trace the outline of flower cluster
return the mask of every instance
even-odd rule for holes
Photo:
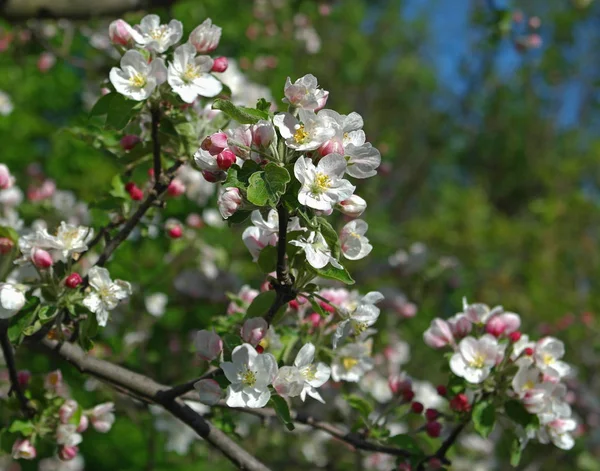
[[[450,369],[456,377],[464,379],[467,390],[480,400],[494,395],[500,401],[516,401],[531,417],[530,423],[522,432],[522,441],[535,437],[542,443],[552,443],[562,449],[571,449],[575,443],[571,434],[576,428],[576,422],[572,417],[571,408],[566,400],[567,388],[561,381],[570,375],[571,367],[561,359],[565,354],[563,342],[555,338],[547,337],[534,341],[520,331],[521,320],[518,314],[504,311],[501,306],[490,308],[484,304],[468,304],[464,301],[463,311],[446,320],[435,318],[424,335],[424,341],[433,348],[451,347],[454,352],[450,358]],[[455,396],[449,404],[455,410],[465,412],[472,408],[467,396],[461,393]],[[522,427],[524,419],[518,416],[513,402],[507,402],[504,406],[506,415]]]
[[[47,442],[56,446],[56,456],[62,461],[71,461],[78,456],[79,446],[83,440],[82,434],[90,428],[102,433],[107,433],[115,422],[114,403],[101,403],[90,409],[84,409],[74,399],[70,398],[69,389],[64,381],[60,370],[56,370],[42,377],[33,376],[27,371],[19,371],[19,383],[21,388],[28,392],[43,412],[28,420],[20,420],[15,422],[10,430],[11,436],[15,435],[12,450],[12,459],[34,460],[37,456],[37,451],[36,447],[40,441]],[[0,385],[4,382],[0,378]]]
[[[221,34],[221,28],[214,26],[209,18],[190,34],[187,42],[176,47],[170,62],[165,66],[166,55],[171,47],[180,42],[183,34],[183,27],[180,21],[172,20],[167,24],[161,24],[158,15],[146,15],[139,24],[133,27],[121,19],[114,21],[109,28],[109,33],[112,43],[124,51],[119,68],[115,67],[110,71],[110,81],[118,93],[137,101],[147,100],[166,82],[172,91],[187,103],[193,103],[197,97],[214,97],[222,91],[222,83],[210,72],[224,72],[227,68],[227,59],[223,57],[213,59],[208,54],[217,48]]]

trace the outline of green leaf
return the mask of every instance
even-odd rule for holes
[[[504,405],[506,415],[516,423],[520,425],[524,428],[532,427],[537,427],[539,424],[539,420],[537,416],[528,412],[520,401],[514,400],[508,400]]]
[[[106,125],[119,130],[123,129],[129,122],[134,115],[136,109],[141,108],[142,103],[132,100],[127,99],[123,95],[115,93],[110,95],[114,95],[108,106],[108,112],[106,121]]]
[[[310,297],[309,300],[312,307],[314,311],[320,315],[322,317],[326,317],[327,315],[324,310],[319,303],[314,297]]]
[[[212,109],[223,111],[223,112],[236,121],[242,124],[254,124],[260,120],[269,118],[269,114],[264,111],[241,106],[236,106],[230,100],[216,99],[212,105]]]
[[[354,284],[354,281],[348,272],[345,268],[341,269],[336,268],[329,264],[323,268],[319,269],[314,269],[318,275],[324,278],[336,280],[340,281],[348,285]]]
[[[341,244],[337,233],[331,225],[325,218],[321,217],[317,217],[316,220],[319,226],[319,230],[325,239],[335,258],[339,258],[341,253]]]
[[[260,111],[262,111],[268,113],[270,109],[271,105],[271,103],[266,101],[266,99],[262,98],[261,98],[257,101],[256,108]]]
[[[240,182],[248,184],[251,176],[255,173],[260,171],[261,169],[260,165],[248,158],[244,163],[239,171],[237,176]]]
[[[361,416],[367,420],[373,409],[372,405],[365,399],[359,396],[354,394],[344,395],[344,398],[350,406],[352,408],[359,412]]]
[[[241,169],[238,165],[234,164],[228,169],[226,178],[222,185],[224,188],[229,187],[245,188],[246,185],[238,179],[238,173]]]
[[[510,458],[510,462],[511,466],[516,467],[519,465],[521,459],[522,453],[524,447],[522,446],[521,442],[516,434],[512,433],[513,436],[511,441]]]
[[[291,179],[289,172],[285,168],[271,162],[266,165],[264,173],[264,177],[271,202],[276,204],[280,196],[285,193],[286,185]]]
[[[231,216],[230,216],[227,220],[230,225],[233,224],[239,224],[243,222],[251,215],[251,211],[248,211],[238,210]]]
[[[494,404],[489,401],[481,401],[475,405],[473,409],[472,418],[475,430],[483,437],[487,438],[491,432],[493,430],[496,418],[496,412]]]
[[[249,185],[247,191],[247,199],[252,203],[258,206],[265,206],[269,200],[269,192],[267,188],[267,185],[263,177],[264,172],[258,172],[253,174],[252,174],[249,180]]]
[[[405,434],[399,434],[401,435],[396,435],[388,439],[388,444],[392,445],[407,451],[411,453],[422,455],[423,453],[416,440],[412,436]]]
[[[112,99],[115,94],[111,93],[101,96],[98,101],[94,105],[91,110],[89,114],[89,118],[96,117],[106,116],[108,113],[110,103]],[[103,124],[105,121],[104,117]]]
[[[276,297],[276,293],[274,290],[270,290],[261,293],[255,298],[248,308],[245,318],[264,317],[274,302]]]
[[[13,243],[17,244],[18,242],[19,236],[17,232],[12,228],[7,226],[0,226],[0,237],[10,239]]]
[[[18,344],[22,338],[24,330],[32,323],[36,316],[39,303],[39,298],[33,297],[28,300],[26,305],[14,316],[10,320],[10,324],[8,330],[8,336],[11,343]]]
[[[120,175],[117,174],[112,178],[111,183],[111,189],[109,193],[112,196],[116,198],[127,199],[128,196],[123,183],[121,179]]]
[[[288,405],[284,398],[278,395],[272,394],[270,401],[278,417],[285,425],[288,430],[292,431],[295,427],[292,420]]]
[[[20,433],[26,437],[31,435],[35,430],[34,424],[30,421],[14,420],[8,430],[11,433]]]
[[[261,250],[258,260],[258,264],[261,269],[264,273],[270,273],[276,270],[277,260],[277,248],[273,246],[269,245]]]

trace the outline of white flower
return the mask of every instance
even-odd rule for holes
[[[310,158],[300,157],[296,162],[294,168],[294,173],[296,177],[302,185],[298,197],[298,201],[303,205],[319,210],[331,210],[335,204],[345,200],[353,194],[355,187],[348,181],[343,178],[346,167],[346,161],[340,154],[329,154],[321,159],[316,167]]]
[[[540,370],[534,367],[531,367],[531,361],[529,363],[521,366],[513,378],[512,383],[512,387],[515,393],[521,398],[525,396],[540,385],[541,381],[541,374]]]
[[[266,335],[269,328],[269,326],[264,318],[260,317],[255,317],[246,319],[241,329],[240,334],[243,341],[250,344],[254,347],[256,347]]]
[[[317,78],[310,73],[296,80],[292,85],[290,77],[287,78],[284,90],[285,97],[282,101],[299,108],[310,110],[317,110],[324,107],[328,98],[329,92],[318,87]]]
[[[333,110],[326,109],[319,111],[318,116],[323,117],[327,117],[331,126],[335,131],[335,135],[332,139],[342,144],[344,148],[350,144],[357,146],[362,146],[366,141],[366,137],[364,131],[361,131],[364,123],[362,118],[358,113],[353,112],[348,115],[342,115]]]
[[[278,128],[281,135],[285,140],[287,147],[299,151],[304,151],[315,150],[335,134],[335,130],[330,127],[329,119],[325,117],[320,117],[311,111],[301,109],[299,112],[299,120],[290,113],[278,113],[273,119],[274,125]]]
[[[94,229],[82,226],[77,226],[61,222],[60,226],[57,232],[56,238],[60,245],[61,258],[59,260],[66,262],[75,254],[81,253],[87,251],[88,248],[87,243],[94,237]]]
[[[203,23],[195,28],[190,35],[188,40],[195,48],[198,53],[205,54],[214,51],[218,46],[220,39],[222,30],[219,26],[213,25],[211,19],[207,18]]]
[[[251,220],[253,224],[244,230],[242,237],[244,243],[252,255],[255,262],[257,260],[261,250],[268,245],[275,246],[278,240],[279,222],[277,210],[270,210],[265,221],[260,211],[256,210],[251,213]],[[298,217],[292,217],[289,221],[287,231],[289,232],[301,230],[300,223]]]
[[[560,449],[569,450],[574,446],[574,440],[570,432],[574,431],[577,427],[576,421],[570,418],[561,418],[557,419],[554,419],[542,425],[537,433],[539,441],[544,444],[551,442]]]
[[[159,293],[154,293],[145,297],[144,302],[146,309],[152,316],[157,317],[161,317],[164,315],[168,301],[168,297],[165,293],[157,292]]]
[[[108,319],[108,312],[116,308],[120,301],[128,297],[131,293],[131,285],[127,282],[120,280],[112,281],[107,269],[100,267],[93,267],[88,271],[89,283],[92,290],[83,300],[83,305],[96,315],[99,326],[105,326]]]
[[[298,368],[304,380],[303,387],[300,396],[303,402],[307,395],[323,403],[325,402],[316,390],[329,380],[331,373],[331,368],[327,365],[321,362],[314,364],[315,346],[311,343],[307,343],[301,348],[296,357],[293,365]]]
[[[464,378],[471,383],[478,384],[484,381],[489,375],[492,369],[503,356],[503,349],[498,343],[497,339],[490,335],[486,334],[479,339],[472,337],[466,337],[459,343],[457,352],[450,358],[450,367],[454,374]]]
[[[535,362],[537,367],[544,373],[550,376],[561,378],[569,374],[571,367],[566,363],[560,360],[564,355],[565,351],[563,342],[553,337],[545,337],[537,342],[535,349]]]
[[[323,268],[329,263],[336,268],[341,269],[344,267],[332,256],[331,251],[323,235],[319,232],[312,231],[307,237],[301,237],[300,239],[290,241],[290,245],[295,245],[302,248],[305,253],[308,263],[314,268],[319,269]]]
[[[29,440],[25,439],[18,439],[14,442],[11,453],[13,459],[18,460],[20,459],[31,460],[35,459],[37,455],[37,451],[33,445]]]
[[[304,378],[299,369],[294,366],[284,366],[280,368],[273,382],[273,386],[279,395],[289,397],[295,397],[300,395],[303,390],[304,384]]]
[[[374,365],[373,361],[370,357],[371,353],[372,345],[371,339],[365,342],[348,344],[336,351],[336,355],[331,366],[331,376],[334,381],[358,382],[364,374],[372,369]]]
[[[193,103],[197,96],[208,97],[213,97],[220,93],[222,89],[222,85],[217,78],[210,74],[211,69],[213,65],[213,60],[208,56],[200,56],[196,57],[196,49],[191,44],[187,43],[176,48],[174,53],[173,62],[169,63],[168,70],[168,82],[175,92],[187,103]]]
[[[154,58],[150,64],[140,52],[133,50],[128,50],[121,59],[120,64],[121,68],[113,67],[110,72],[110,80],[117,92],[127,97],[137,101],[141,101],[147,99],[152,93],[157,86],[165,82],[167,78],[167,71],[163,59],[159,58]]]
[[[224,219],[227,219],[235,213],[238,209],[242,203],[242,197],[240,192],[238,188],[234,187],[229,187],[224,189],[220,192],[217,203],[219,211]]]
[[[3,91],[0,90],[0,115],[5,116],[9,115],[13,110],[14,108],[13,104],[8,94],[7,94]]]
[[[340,233],[340,238],[342,253],[348,260],[358,260],[367,256],[372,250],[372,246],[364,235],[368,229],[368,225],[364,220],[357,219],[347,223],[342,229]]]
[[[438,349],[450,345],[454,345],[455,341],[450,324],[446,321],[440,318],[436,318],[431,321],[430,327],[424,332],[423,337],[425,343],[432,348]]]
[[[17,314],[20,309],[22,309],[26,302],[26,298],[22,291],[20,290],[14,285],[10,283],[0,283],[0,319],[7,319]]]
[[[114,403],[109,402],[107,403],[99,404],[93,408],[90,414],[90,420],[92,425],[96,431],[103,433],[107,433],[112,427],[115,421],[114,408]]]
[[[0,164],[0,190],[5,190],[11,188],[15,182],[15,178],[11,174],[9,168],[4,164]]]
[[[470,321],[475,324],[484,324],[492,317],[503,312],[504,312],[502,306],[497,306],[491,309],[485,304],[480,303],[472,304],[468,304],[466,298],[463,298],[463,312]]]
[[[231,407],[241,407],[260,408],[265,406],[269,400],[271,395],[268,387],[277,375],[277,363],[273,355],[268,353],[259,354],[250,344],[243,344],[233,349],[231,362],[224,362],[220,365],[226,377],[231,383],[227,390],[226,404]]]
[[[519,340],[513,344],[513,350],[510,357],[513,362],[518,359],[525,350],[525,349],[530,348],[533,352],[535,349],[535,342],[529,340],[529,335],[523,334]]]
[[[76,446],[82,442],[82,437],[76,430],[78,425],[68,424],[61,424],[57,427],[56,434],[56,440],[57,444],[65,446]]]
[[[346,171],[350,176],[361,179],[367,178],[377,174],[376,170],[379,166],[381,162],[381,153],[369,143],[358,146],[351,143],[345,147],[345,154],[348,158],[348,165]]]
[[[335,333],[332,338],[333,347],[337,348],[338,341],[352,334],[360,340],[370,329],[368,328],[375,324],[380,314],[380,310],[375,304],[383,300],[384,296],[379,292],[373,291],[364,296],[357,304],[355,309],[350,312],[343,313],[345,319],[339,323]]]
[[[146,16],[141,20],[140,25],[136,25],[134,30],[131,34],[136,43],[146,48],[155,52],[162,53],[166,51],[170,46],[176,44],[181,39],[183,32],[183,26],[181,22],[177,20],[171,20],[168,25],[161,25],[159,15],[150,14]]]

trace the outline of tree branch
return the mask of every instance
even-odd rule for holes
[[[74,365],[80,372],[93,376],[146,401],[158,404],[189,426],[201,437],[218,449],[234,464],[240,469],[252,471],[271,471],[265,465],[238,445],[219,429],[215,427],[183,402],[179,400],[166,399],[161,396],[161,392],[170,389],[147,377],[106,361],[87,355],[79,346],[69,343],[61,343],[45,338],[42,343],[46,348],[50,349],[63,359]]]
[[[160,396],[162,400],[173,400],[186,394],[194,390],[194,385],[199,381],[205,379],[210,379],[214,377],[221,372],[221,368],[215,368],[210,370],[200,377],[185,383],[173,387],[166,391],[161,392]]]
[[[0,342],[5,362],[8,369],[11,386],[11,390],[16,395],[21,407],[21,409],[26,417],[31,417],[34,412],[30,405],[28,400],[20,386],[18,378],[18,372],[16,366],[13,349],[8,337],[8,320],[0,320]]]
[[[427,457],[420,462],[418,466],[417,471],[421,471],[425,470],[425,466],[427,462],[432,458],[436,458],[440,460],[444,465],[450,465],[451,463],[446,456],[447,453],[454,444],[458,438],[461,433],[468,424],[469,420],[467,419],[460,423],[455,427],[451,433],[444,441],[438,449],[434,454]]]

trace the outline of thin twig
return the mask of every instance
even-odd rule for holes
[[[160,394],[161,399],[166,400],[172,400],[182,396],[194,390],[194,385],[199,381],[205,379],[209,379],[213,378],[217,375],[222,371],[220,368],[215,368],[210,370],[198,378],[182,384],[173,387],[166,391],[162,391]]]
[[[461,433],[468,424],[469,420],[467,419],[460,423],[455,427],[451,433],[444,441],[438,449],[433,455],[428,456],[421,461],[417,467],[417,471],[421,471],[425,470],[425,466],[428,461],[433,458],[439,459],[442,463],[446,465],[450,465],[451,463],[446,456],[447,453],[454,444],[458,438]]]
[[[34,411],[31,407],[28,400],[20,386],[18,378],[18,374],[12,346],[8,337],[8,320],[0,320],[0,342],[5,362],[8,369],[11,386],[11,390],[16,395],[25,416],[30,417],[34,416]]]

